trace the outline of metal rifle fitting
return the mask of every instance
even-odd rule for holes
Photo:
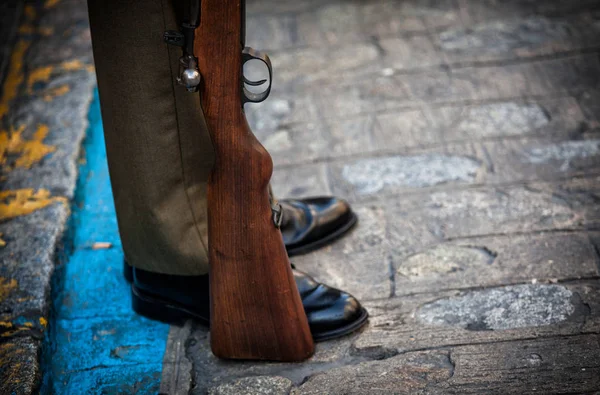
[[[190,0],[189,15],[189,21],[181,23],[181,31],[166,31],[164,34],[164,41],[168,44],[178,46],[183,48],[183,54],[179,60],[179,74],[176,80],[178,84],[184,86],[188,92],[197,92],[201,81],[201,75],[198,66],[198,61],[194,54],[194,39],[195,29],[198,27],[200,19],[200,0]]]

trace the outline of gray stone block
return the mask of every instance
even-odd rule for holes
[[[353,163],[344,165],[341,169],[341,179],[352,186],[354,192],[358,195],[365,195],[379,193],[385,193],[398,187],[420,188],[453,182],[462,183],[473,183],[481,166],[480,161],[467,157],[430,154],[431,155],[398,156],[357,160]]]
[[[249,377],[240,379],[232,383],[219,385],[208,390],[209,395],[288,395],[293,385],[291,381],[283,377],[271,376],[258,376],[256,377]]]
[[[586,322],[594,322],[594,326],[589,327],[590,332],[594,332],[600,312],[596,300],[599,290],[592,281],[562,286],[558,285],[535,284],[492,288],[480,291],[454,291],[409,295],[391,299],[366,302],[365,306],[370,312],[369,328],[360,334],[353,344],[355,356],[376,357],[418,350],[469,344],[479,344],[528,338],[548,338],[580,332]],[[491,309],[479,309],[485,303]],[[535,305],[536,300],[544,303]],[[507,319],[497,321],[502,316]]]
[[[332,393],[354,394],[422,394],[427,393],[427,388],[432,387],[439,383],[449,380],[454,374],[454,366],[447,351],[436,350],[406,354],[379,361],[366,362],[356,365],[333,369],[323,374],[316,375],[310,378],[296,390],[291,393],[295,395]]]
[[[391,259],[396,270],[394,278],[396,296],[430,292],[434,289],[443,290],[490,286],[502,284],[513,284],[537,282],[544,283],[596,277],[598,272],[597,257],[594,245],[585,232],[555,232],[549,233],[480,237],[461,239],[442,244],[433,244],[412,255],[393,254]]]
[[[416,313],[417,319],[427,324],[434,325],[446,325],[475,331],[490,330],[502,330],[555,324],[564,321],[576,310],[571,301],[573,293],[565,287],[557,285],[531,284],[526,284],[479,291],[473,291],[457,297],[442,299],[421,306]]]

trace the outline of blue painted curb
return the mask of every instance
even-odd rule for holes
[[[130,287],[122,276],[123,255],[118,231],[109,177],[97,89],[88,115],[89,125],[83,147],[85,162],[80,166],[78,184],[72,209],[71,228],[69,235],[73,249],[63,265],[57,268],[52,283],[53,311],[46,340],[44,356],[44,379],[41,393],[68,394],[104,394],[121,393],[154,394],[159,392],[162,361],[169,329],[168,325],[148,320],[135,314],[131,309]],[[94,248],[95,243],[110,243],[110,248]]]

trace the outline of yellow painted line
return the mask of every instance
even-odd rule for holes
[[[46,37],[50,36],[54,34],[54,29],[53,27],[43,26],[35,27],[33,24],[25,23],[18,28],[18,33],[27,35],[36,34],[36,33]]]
[[[10,104],[16,97],[20,87],[24,80],[23,65],[24,56],[31,44],[31,38],[21,37],[17,42],[11,54],[8,71],[2,89],[2,93],[0,96],[0,122],[8,113]],[[30,33],[34,30],[32,23],[36,18],[36,10],[31,4],[24,7],[24,14],[27,21],[18,29],[22,33]]]
[[[15,166],[29,169],[33,164],[37,163],[47,155],[56,150],[56,146],[47,145],[42,142],[47,136],[49,132],[48,125],[40,124],[35,132],[32,140],[22,142],[17,151],[21,155],[15,162]]]
[[[74,71],[85,70],[92,73],[95,70],[93,65],[88,64],[76,59],[77,60],[66,61],[57,66],[44,66],[35,69],[28,74],[27,83],[27,90],[28,94],[32,95],[36,93],[36,84],[49,82],[50,79],[53,73],[58,70],[69,71]],[[64,94],[68,92],[68,87],[65,92],[65,86],[62,86],[58,92]]]
[[[36,84],[41,82],[46,83],[48,82],[54,69],[54,66],[43,66],[45,67],[40,67],[31,71],[28,76],[27,83],[27,90],[29,94],[34,94],[34,88]]]
[[[44,4],[44,8],[47,9],[51,8],[57,5],[60,1],[61,0],[46,0]]]
[[[87,64],[82,62],[81,60],[75,59],[76,60],[67,61],[63,62],[60,66],[63,70],[68,71],[72,71],[85,70],[89,72],[93,72],[95,69],[93,64]]]
[[[3,338],[10,337],[20,332],[27,331],[28,331],[32,328],[28,327],[25,327],[21,326],[22,327],[14,327],[14,329],[8,331],[3,333],[2,334],[0,337],[5,337]]]
[[[39,162],[47,155],[55,151],[56,146],[44,144],[43,140],[47,137],[49,130],[48,126],[44,124],[39,124],[31,140],[24,140],[22,135],[25,130],[25,125],[21,125],[18,129],[11,128],[10,132],[4,131],[0,131],[0,165],[4,165],[5,168],[11,168],[7,164],[9,156],[16,156],[14,163],[14,167],[24,168],[28,169]]]
[[[21,34],[32,34],[36,32],[36,29],[33,25],[29,24],[23,24],[18,28],[18,32]]]
[[[36,12],[35,8],[31,5],[27,5],[24,10],[25,16],[30,20],[34,20],[36,17]]]
[[[2,95],[0,99],[0,120],[3,119],[8,112],[10,103],[17,95],[20,86],[24,79],[23,70],[23,59],[26,51],[30,45],[30,41],[19,40],[16,44],[10,58],[9,69],[3,86]]]
[[[16,217],[29,214],[35,211],[46,207],[57,202],[67,203],[67,198],[60,196],[52,196],[48,190],[44,189],[40,189],[36,191],[32,189],[21,189],[15,190],[0,191],[0,222],[2,222]]]
[[[0,302],[4,301],[17,287],[17,282],[14,278],[9,280],[3,277],[0,277]]]
[[[38,33],[43,36],[50,36],[54,34],[54,28],[50,26],[39,26],[37,30]]]
[[[44,101],[49,102],[53,100],[54,98],[65,95],[66,94],[70,91],[70,87],[67,85],[61,85],[61,86],[54,88],[48,90],[44,92],[44,98],[43,96]]]
[[[76,60],[66,61],[61,64],[61,68],[68,71],[73,71],[82,69],[85,65],[81,60],[74,59]]]

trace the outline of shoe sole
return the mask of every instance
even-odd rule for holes
[[[354,212],[351,212],[351,216],[347,223],[337,229],[333,232],[324,237],[314,241],[314,242],[304,245],[288,249],[287,250],[289,257],[306,254],[313,251],[321,248],[331,243],[340,238],[352,229],[358,222],[358,218]]]
[[[132,297],[132,307],[135,312],[147,318],[171,324],[180,324],[191,318],[199,322],[204,325],[209,326],[209,320],[205,317],[201,316],[179,304],[151,295],[132,285],[131,287]]]
[[[209,322],[206,318],[179,304],[159,298],[144,292],[132,285],[131,287],[132,295],[132,306],[134,311],[139,314],[148,318],[171,324],[178,324],[190,319],[195,320],[206,326],[210,326]],[[329,331],[317,334],[313,334],[313,341],[320,342],[335,339],[350,334],[365,325],[368,319],[368,313],[363,307],[359,318],[346,326]]]
[[[321,342],[336,339],[350,334],[356,331],[365,325],[368,321],[369,316],[367,310],[361,307],[361,315],[356,320],[349,324],[343,327],[337,329],[322,333],[318,334],[313,334],[313,340],[316,342]]]

